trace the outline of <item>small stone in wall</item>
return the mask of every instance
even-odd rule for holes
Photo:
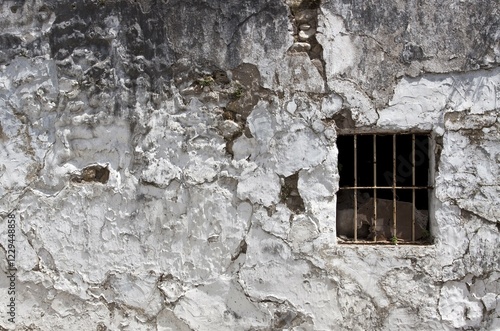
[[[242,127],[238,124],[235,122],[231,120],[226,120],[220,124],[219,128],[222,134],[225,139],[232,139],[238,134],[242,131]]]
[[[309,24],[309,22],[313,21],[317,16],[317,10],[313,9],[314,10],[303,10],[296,12],[294,16],[297,23],[300,24]]]
[[[315,35],[316,30],[314,29],[309,29],[305,31],[303,30],[302,30],[299,32],[298,37],[300,41],[304,41],[308,40],[313,36]]]
[[[406,45],[405,43],[403,50],[401,54],[401,58],[404,63],[407,64],[411,63],[413,61],[418,60],[422,60],[424,57],[423,49],[419,46],[415,44],[411,43],[407,43]]]
[[[311,45],[309,43],[303,42],[297,42],[293,44],[290,49],[291,52],[307,52],[311,49]]]

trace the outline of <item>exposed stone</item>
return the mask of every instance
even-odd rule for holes
[[[293,44],[290,50],[296,52],[307,52],[311,49],[311,45],[309,43],[303,42],[297,42]]]
[[[231,139],[237,134],[241,131],[241,127],[236,123],[230,120],[225,120],[218,128],[222,131],[222,135],[227,139]]]
[[[307,30],[311,29],[311,25],[309,24],[301,24],[299,27],[299,29],[303,31],[307,31]]]
[[[313,9],[308,9],[304,10],[299,10],[294,13],[294,18],[298,25],[299,24],[306,24],[312,21],[316,18],[317,14],[317,10]]]
[[[401,56],[403,62],[408,64],[416,60],[423,60],[424,58],[424,54],[422,49],[420,46],[409,43],[408,43],[404,45],[403,50]]]
[[[302,30],[299,32],[298,37],[300,41],[305,41],[309,40],[312,36],[314,36],[316,32],[315,29],[309,29],[305,31],[303,30]]]

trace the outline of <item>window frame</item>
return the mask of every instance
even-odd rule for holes
[[[342,136],[353,136],[354,162],[354,186],[339,186],[337,194],[344,190],[353,190],[353,217],[354,237],[347,240],[342,240],[340,244],[361,244],[378,245],[391,244],[395,245],[399,244],[410,245],[433,245],[433,240],[432,231],[434,227],[434,208],[435,202],[433,195],[435,188],[435,178],[436,161],[439,156],[436,152],[436,138],[434,132],[430,131],[384,131],[362,130],[338,130],[337,137]],[[359,240],[358,235],[358,191],[362,189],[373,190],[373,205],[372,226],[376,228],[377,222],[377,189],[392,189],[392,216],[391,232],[397,234],[397,195],[396,193],[398,189],[412,189],[411,214],[411,240],[403,241],[398,240],[397,235],[392,238],[388,241],[377,241],[376,232],[371,242],[368,240]],[[363,135],[369,135],[373,137],[373,186],[358,186],[357,179],[358,166],[357,161],[357,137]],[[392,186],[377,186],[377,137],[392,135]],[[411,186],[397,186],[396,160],[397,154],[396,144],[398,136],[405,136],[411,135],[412,146],[411,150],[412,180]],[[427,186],[416,186],[415,173],[416,136],[426,136],[428,145],[427,152]],[[415,238],[416,234],[416,217],[415,213],[416,207],[416,190],[423,190],[427,190],[427,204],[428,208],[427,212],[428,216],[427,228],[429,232],[428,238],[419,240]],[[336,201],[337,218],[335,222],[338,222],[338,201]],[[336,237],[338,243],[339,241],[339,235],[337,232]],[[338,156],[338,163],[340,159]]]

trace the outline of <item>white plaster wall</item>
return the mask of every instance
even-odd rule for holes
[[[68,38],[64,60],[52,50],[61,25],[75,26],[75,15],[62,12],[63,2],[51,2],[52,8],[37,0],[24,2],[14,14],[12,0],[0,4],[5,34],[17,36],[27,53],[4,49],[0,70],[0,268],[6,275],[7,214],[16,216],[16,324],[7,321],[6,301],[0,303],[0,327],[9,330],[407,330],[500,330],[500,192],[499,173],[500,151],[500,72],[497,66],[459,72],[414,72],[416,64],[395,78],[389,92],[364,84],[362,77],[372,77],[362,60],[372,56],[365,50],[367,35],[349,28],[346,12],[335,9],[335,1],[323,1],[318,11],[318,42],[323,46],[324,76],[305,53],[290,53],[289,17],[290,9],[280,1],[253,4],[230,1],[231,10],[210,2],[201,7],[190,1],[178,20],[206,9],[205,15],[238,11],[243,17],[236,23],[230,15],[206,16],[215,31],[194,29],[191,36],[171,36],[192,45],[172,41],[172,51],[161,58],[135,54],[125,40],[126,18],[134,18],[142,30],[148,26],[137,17],[155,18],[155,2],[121,3],[122,10],[108,2],[110,13],[96,31],[109,40],[110,55],[103,60],[94,47],[73,45]],[[336,196],[339,181],[336,140],[340,114],[348,114],[356,130],[425,130],[432,133],[436,156],[432,225],[433,246],[406,246],[339,245],[336,240]],[[298,173],[297,190],[305,205],[301,211],[290,210],[281,198],[285,178]],[[71,181],[84,167],[97,164],[110,170],[107,183]],[[213,82],[201,87],[200,79],[213,71],[214,62],[232,81],[227,84]],[[226,42],[228,50],[211,50],[197,45],[198,40],[216,40]],[[153,76],[156,61],[171,60],[172,71]],[[7,298],[8,278],[0,277],[0,298]],[[440,67],[442,58],[426,59],[428,67]],[[107,73],[92,81],[91,68]],[[242,76],[240,63],[246,63],[253,71]],[[33,51],[27,43],[35,39],[41,44]],[[241,54],[230,53],[238,40]],[[183,7],[174,1],[165,8]],[[30,15],[34,20],[20,20],[21,15]],[[228,55],[235,64],[225,66]],[[264,38],[281,41],[261,43]]]

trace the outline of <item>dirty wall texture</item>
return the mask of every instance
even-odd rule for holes
[[[18,330],[452,330],[500,330],[500,114],[500,13],[497,1],[485,0],[350,0],[94,0],[74,1],[52,0],[1,1],[0,5],[0,330]],[[430,217],[431,245],[342,245],[336,236],[336,202],[339,185],[337,138],[341,129],[380,132],[430,132],[432,139]]]

